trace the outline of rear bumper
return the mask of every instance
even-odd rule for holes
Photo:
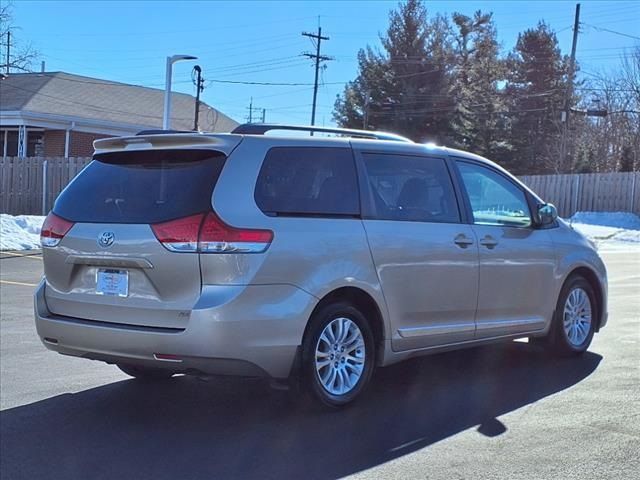
[[[36,328],[43,343],[48,349],[64,354],[113,363],[121,363],[165,368],[176,372],[233,375],[264,376],[285,378],[289,376],[307,321],[317,300],[307,293],[291,285],[219,286],[204,286],[199,302],[192,311],[186,329],[168,329],[132,325],[124,323],[99,322],[56,315],[48,310],[45,296],[46,284],[44,280],[36,290],[34,301]],[[158,359],[157,354],[174,356],[178,359]],[[123,321],[114,317],[114,322]]]

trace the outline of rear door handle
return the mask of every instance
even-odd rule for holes
[[[488,235],[487,235],[479,241],[480,244],[488,248],[488,249],[492,249],[496,246],[498,245],[498,241],[495,240],[492,236]]]
[[[465,235],[463,234],[458,234],[454,239],[454,243],[457,245],[462,248],[467,248],[468,246],[473,244],[473,240]]]

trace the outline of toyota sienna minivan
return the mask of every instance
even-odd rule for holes
[[[415,143],[393,134],[311,127],[244,125],[229,134],[143,132],[137,136],[96,140],[94,160],[61,192],[41,231],[45,276],[34,294],[37,332],[46,347],[59,353],[111,363],[135,378],[160,379],[176,374],[262,376],[278,381],[295,378],[322,403],[337,407],[351,402],[364,390],[375,368],[424,354],[526,337],[560,355],[580,354],[588,348],[594,335],[607,321],[607,284],[605,268],[593,245],[557,216],[556,210],[497,164],[464,151]],[[298,130],[316,131],[323,136],[302,136]]]

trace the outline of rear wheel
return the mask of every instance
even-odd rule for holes
[[[323,307],[311,318],[308,331],[303,342],[303,380],[309,392],[318,400],[327,406],[338,407],[350,403],[364,390],[372,375],[375,358],[373,333],[365,317],[358,309],[347,303],[335,303]]]
[[[560,293],[551,332],[548,340],[551,347],[555,352],[561,355],[574,355],[583,353],[587,350],[593,338],[598,312],[598,307],[595,294],[590,284],[582,276],[573,276],[567,280]]]
[[[148,367],[144,367],[122,364],[117,364],[119,369],[126,374],[137,379],[146,380],[156,380],[167,379],[175,375],[171,371],[159,368]]]

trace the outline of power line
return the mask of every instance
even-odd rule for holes
[[[127,33],[118,32],[117,36],[131,36],[158,35],[179,34],[201,32],[210,32],[226,29],[235,29],[257,27],[261,27],[268,24],[287,23],[315,18],[316,17],[304,16],[306,17],[288,18],[280,18],[276,20],[268,21],[263,21],[259,23],[247,24],[227,24],[220,26],[210,26],[206,28],[197,29],[166,31],[126,32]],[[99,33],[94,31],[90,33],[81,33],[58,32],[48,33],[48,35],[61,36],[68,36],[72,35],[76,37],[80,36],[85,37],[96,37],[105,36],[112,37],[115,32],[109,32]]]
[[[595,29],[599,31],[603,31],[630,38],[637,40],[640,40],[640,37],[624,33],[609,29],[601,27],[600,27],[586,23],[581,23],[586,26],[588,26]]]
[[[224,80],[216,79],[210,79],[209,82],[216,83],[239,84],[247,85],[270,86],[314,86],[314,83],[294,82],[267,82],[245,81]],[[326,82],[325,85],[335,85],[344,84],[348,82]]]
[[[174,47],[178,50],[191,50],[198,49],[200,53],[199,56],[211,54],[219,58],[221,51],[225,52],[246,49],[252,53],[255,47],[263,45],[268,41],[271,49],[275,44],[286,43],[290,45],[294,38],[299,39],[295,33],[281,33],[280,34],[265,36],[259,39],[249,38],[242,40],[236,40],[224,42],[215,42],[216,50],[200,50],[202,47],[202,43],[179,44]],[[121,55],[124,53],[133,52],[136,54],[159,51],[159,47],[157,46],[150,48],[137,48],[129,50],[120,51],[111,49],[100,49],[64,48],[48,47],[47,50],[51,51],[67,53],[82,53],[91,55],[104,53],[117,54],[119,59],[136,61],[150,59],[154,59],[163,55],[161,53],[151,56],[140,57],[140,56],[133,57]],[[231,57],[235,55],[229,55],[221,58]]]

